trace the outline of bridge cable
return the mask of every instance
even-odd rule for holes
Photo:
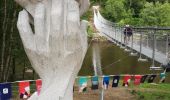
[[[148,49],[149,47],[149,37],[150,33],[148,31],[147,37],[147,41],[146,39],[147,43],[146,45]]]
[[[152,66],[149,68],[152,70],[160,70],[161,68],[161,67],[155,67],[155,56],[156,42],[156,37],[155,33],[156,35],[156,30],[154,30],[153,37],[153,46],[152,59]],[[163,64],[159,65],[161,66]]]
[[[121,47],[119,48],[124,48],[123,43],[123,28],[120,28],[122,32],[121,33]]]
[[[125,49],[127,49],[127,29],[125,29],[125,36],[124,37]]]
[[[152,59],[152,65],[154,68],[155,64],[155,53],[156,41],[156,37],[154,33],[153,35],[153,46]],[[155,32],[155,31],[154,30],[154,32]]]
[[[168,62],[169,54],[169,35],[167,33],[166,42],[166,52],[167,60]]]
[[[119,38],[121,34],[121,27],[118,27],[118,28]],[[120,37],[118,42],[119,46],[121,46],[121,41],[120,43],[121,39]]]
[[[140,30],[140,52],[139,59],[142,59],[142,42],[143,34]]]
[[[104,70],[104,69],[112,67],[111,65],[115,64],[119,62],[128,58],[130,56],[126,56],[126,57],[119,59],[115,61],[110,64],[109,64],[105,66],[106,67],[102,66],[103,68],[100,70]]]

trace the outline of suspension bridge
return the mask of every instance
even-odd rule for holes
[[[128,42],[124,42],[124,36],[123,32],[124,28],[119,26],[116,24],[105,19],[100,13],[98,9],[98,7],[93,7],[94,9],[94,24],[100,35],[104,36],[109,40],[113,42],[122,48],[123,48],[133,56],[139,54],[139,58],[138,61],[147,61],[147,59],[144,59],[144,56],[148,58],[152,59],[152,66],[149,68],[155,70],[160,70],[162,69],[161,65],[167,65],[169,61],[169,37],[168,33],[170,30],[169,28],[155,28],[145,27],[141,28],[137,27],[133,28],[133,34]],[[155,61],[161,64],[160,66],[155,66]]]

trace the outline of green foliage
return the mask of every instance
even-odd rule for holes
[[[89,20],[90,16],[92,16],[92,13],[89,9],[89,11],[82,15],[81,18],[83,20]]]
[[[105,9],[104,14],[109,16],[107,17],[113,21],[118,21],[126,17],[127,15],[124,5],[123,0],[107,0],[106,5],[104,11]]]
[[[88,37],[93,37],[94,33],[94,31],[92,27],[90,26],[92,25],[88,25],[87,32]]]
[[[141,8],[142,10],[146,2],[146,0],[125,0],[124,3],[125,1],[125,5],[126,9],[128,9],[132,10],[133,14],[133,17],[139,17],[140,12]]]
[[[142,11],[140,17],[141,15],[141,17],[144,21],[145,23],[146,21],[145,25],[153,26],[154,24],[154,26],[157,25],[158,21],[157,17],[158,15],[158,6],[159,6],[161,5],[156,5],[156,6],[152,3],[147,3],[146,2],[145,7]]]
[[[121,25],[129,24],[135,26],[170,26],[170,4],[169,2],[170,0],[106,0],[106,3],[104,7],[100,9],[105,18],[113,22],[119,23]]]
[[[168,3],[164,3],[166,4],[161,5],[159,9],[159,13],[158,16],[159,14],[160,26],[170,26],[170,4]]]
[[[88,20],[86,21],[92,22],[93,14],[93,13],[92,9],[90,9],[82,16],[81,17],[82,20]],[[89,22],[89,24],[87,29],[87,33],[88,37],[93,37],[94,30],[92,26],[92,24],[91,26]]]
[[[170,2],[170,0],[145,0],[148,2],[153,2],[155,4],[157,2],[163,3],[168,2]]]
[[[145,7],[141,12],[141,19],[143,19],[145,24],[143,25],[156,26],[170,26],[170,4],[168,3],[166,3],[162,4],[158,2],[155,4],[151,3],[147,3],[146,2]]]

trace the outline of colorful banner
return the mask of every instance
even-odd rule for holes
[[[164,73],[160,73],[160,83],[164,83],[165,82],[166,74]]]
[[[91,78],[92,84],[91,90],[92,89],[93,90],[98,89],[99,84],[98,77],[99,76],[94,76]]]
[[[41,89],[42,85],[42,81],[43,80],[39,79],[37,80],[36,81],[36,85],[37,93],[39,96]]]
[[[148,83],[153,83],[153,82],[157,75],[150,75],[148,79]]]
[[[120,81],[120,76],[113,76],[113,80],[112,87],[118,87],[119,79]]]
[[[9,83],[4,83],[0,84],[0,100],[10,100],[10,99],[12,95],[11,84]]]
[[[30,83],[27,81],[21,81],[23,82],[19,82],[19,94],[21,99],[26,99],[30,97]]]
[[[79,92],[83,92],[87,90],[87,77],[80,77],[79,80]]]
[[[112,87],[118,87],[120,79],[120,77],[124,76],[123,77],[123,86],[128,87],[130,83],[132,76],[134,76],[134,85],[140,85],[140,83],[144,83],[146,79],[148,83],[153,83],[153,82],[157,76],[158,75],[160,75],[160,82],[164,82],[165,80],[166,74],[164,73],[159,73],[161,74],[157,74],[141,75],[122,75],[112,76],[114,75],[106,76],[91,76],[91,88],[92,90],[99,89],[99,77],[102,77],[103,79],[103,87],[104,89],[108,89],[109,85],[110,77],[114,76],[113,77]],[[0,83],[0,100],[9,100],[11,98],[12,94],[11,84],[9,83]],[[26,99],[30,97],[30,85],[29,81],[22,81],[18,84],[19,86],[19,94],[21,99]],[[83,92],[87,90],[87,87],[88,77],[84,76],[80,77],[78,77],[79,81],[79,92]],[[36,80],[36,85],[37,95],[40,95],[40,93],[42,85],[42,80]],[[12,82],[14,83],[18,83],[19,82]],[[33,81],[35,80],[30,80]]]
[[[125,75],[123,79],[123,86],[128,87],[131,80],[131,75]]]
[[[142,76],[140,75],[135,75],[134,78],[134,85],[140,85],[141,80]]]
[[[103,79],[103,87],[104,89],[108,89],[110,77],[108,76],[104,76]]]
[[[143,75],[141,79],[141,82],[139,83],[144,83],[146,79],[148,76],[149,75]]]

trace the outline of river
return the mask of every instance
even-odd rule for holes
[[[152,60],[150,59],[148,59],[148,62],[138,62],[138,60],[139,56],[129,56],[130,53],[126,52],[118,46],[114,44],[111,42],[92,42],[88,49],[87,53],[84,60],[82,67],[79,73],[80,76],[92,75],[94,74],[93,61],[93,48],[96,47],[99,49],[100,56],[101,62],[102,71],[104,75],[113,75],[130,74],[148,74],[159,73],[164,71],[154,71],[149,69],[152,63]],[[170,83],[170,77],[168,77],[170,74],[168,73],[167,72],[166,82]],[[157,63],[156,62],[156,66],[158,66],[161,64]],[[156,80],[158,81],[159,79],[159,75]]]

